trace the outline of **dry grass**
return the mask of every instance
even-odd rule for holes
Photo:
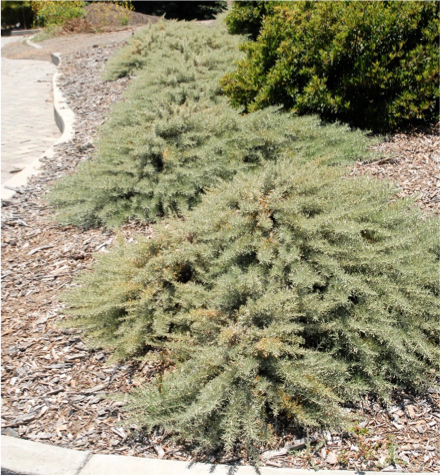
[[[131,11],[118,5],[110,3],[94,3],[86,7],[86,19],[90,24],[93,27],[97,29],[119,28],[119,27],[153,23],[158,22],[158,17],[143,14]]]

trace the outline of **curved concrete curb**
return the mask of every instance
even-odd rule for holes
[[[10,36],[20,36],[35,35],[35,34],[40,32],[41,30],[42,29],[24,30],[12,30],[2,29],[1,32],[1,36],[7,37]]]
[[[202,463],[192,463],[180,461],[112,455],[101,455],[88,452],[68,449],[7,436],[1,436],[2,469],[19,474],[50,475],[109,475],[120,476],[143,475],[147,476],[186,475],[190,476],[229,475],[233,474],[239,476],[259,474],[263,476],[353,476],[362,474],[369,476],[383,476],[384,472],[361,472],[334,470],[320,470],[316,471],[299,469],[260,467],[258,471],[254,468],[249,466],[234,466],[222,464],[214,465]],[[426,473],[405,473],[392,471],[395,475],[411,474],[411,476],[426,476]]]
[[[1,450],[2,456],[1,467],[11,472],[22,474],[53,475],[74,475],[78,474],[90,456],[89,452],[78,451],[52,446],[12,437],[6,436],[1,436]]]
[[[30,46],[37,49],[42,49],[42,46],[35,43],[31,41],[35,36],[36,35],[32,35],[29,39],[26,40],[26,43]]]
[[[61,75],[58,70],[53,77],[54,112],[55,121],[59,129],[62,133],[62,136],[53,144],[56,145],[72,140],[75,134],[73,126],[75,120],[75,116],[73,112],[69,107],[60,89],[57,85]],[[58,67],[61,63],[61,57],[60,53],[52,53],[51,56],[52,62]]]
[[[69,108],[65,99],[61,91],[58,86],[58,82],[60,74],[57,70],[53,77],[53,104],[55,121],[59,129],[62,133],[61,137],[54,142],[54,144],[34,161],[27,166],[20,172],[1,186],[1,200],[5,201],[10,200],[15,193],[19,192],[19,188],[25,185],[30,177],[38,173],[42,164],[40,161],[41,158],[52,158],[54,155],[54,146],[71,140],[74,136],[74,131],[73,126],[75,118],[73,111]],[[55,53],[51,55],[52,62],[58,67],[61,62],[61,57],[59,53]]]

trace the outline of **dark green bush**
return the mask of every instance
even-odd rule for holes
[[[435,220],[423,219],[411,202],[394,200],[392,187],[369,178],[351,179],[343,176],[344,170],[337,167],[297,166],[286,159],[253,174],[242,174],[205,195],[201,204],[182,221],[175,219],[155,226],[155,236],[150,240],[139,238],[138,244],[121,244],[99,259],[96,269],[82,278],[83,287],[74,288],[66,298],[73,318],[67,325],[81,325],[98,345],[113,349],[116,358],[157,353],[175,362],[175,368],[129,398],[133,421],[149,429],[158,426],[206,446],[231,448],[238,442],[247,444],[250,450],[271,438],[274,416],[287,417],[292,425],[338,427],[342,422],[339,404],[358,400],[368,390],[386,399],[392,389],[402,387],[423,391],[436,378],[432,370],[438,363],[438,235]]]
[[[272,15],[274,12],[274,7],[281,5],[285,2],[279,1],[234,1],[232,9],[225,20],[228,27],[229,33],[233,34],[248,35],[254,40],[258,37],[264,17],[267,15]]]
[[[137,12],[145,13],[149,15],[165,15],[166,18],[172,18],[182,20],[205,20],[216,17],[214,16],[226,9],[227,4],[226,0],[187,0],[184,2],[177,0],[132,0],[132,4]]]
[[[355,126],[376,131],[387,131],[411,122],[431,122],[439,119],[438,54],[438,41],[439,27],[438,2],[379,2],[373,1],[345,2],[282,2],[283,6],[275,6],[272,16],[266,16],[258,41],[242,45],[247,57],[240,62],[236,71],[227,74],[222,82],[225,91],[235,106],[244,106],[250,111],[273,104],[283,106],[300,114],[316,113],[326,120],[339,120]]]
[[[131,217],[143,220],[151,220],[166,214],[181,214],[198,203],[205,188],[214,185],[218,179],[231,179],[238,171],[255,168],[267,160],[274,160],[284,153],[299,164],[304,161],[317,160],[325,164],[340,163],[365,156],[366,145],[370,142],[361,132],[351,132],[343,126],[320,126],[317,117],[298,118],[291,115],[278,113],[273,109],[244,116],[230,107],[219,86],[219,80],[238,56],[237,38],[229,35],[221,24],[208,28],[199,25],[170,22],[165,25],[152,25],[134,37],[129,46],[109,61],[107,77],[114,78],[133,73],[137,74],[123,102],[115,106],[109,119],[101,130],[97,153],[93,160],[80,165],[76,173],[59,181],[48,198],[59,209],[59,218],[62,222],[86,226],[100,224],[117,225]]]

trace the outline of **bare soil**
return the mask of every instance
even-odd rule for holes
[[[43,48],[37,49],[28,45],[25,40],[10,43],[4,46],[1,50],[1,55],[10,59],[22,59],[51,61],[50,55],[55,52],[67,55],[76,52],[83,52],[96,47],[103,46],[126,40],[132,36],[134,32],[144,27],[146,25],[137,25],[122,30],[102,33],[78,33],[51,38],[38,43]]]
[[[160,17],[143,14],[138,12],[130,11],[118,5],[109,3],[92,3],[86,7],[86,20],[92,27],[99,28],[108,28],[112,29],[120,27],[125,21],[130,26],[144,25],[150,23],[156,23]]]
[[[160,17],[143,14],[129,11],[117,5],[106,3],[99,3],[86,6],[86,17],[82,19],[74,19],[67,22],[59,35],[38,43],[43,48],[37,49],[27,44],[25,40],[10,43],[1,49],[2,56],[11,59],[25,59],[50,61],[50,54],[56,52],[64,55],[76,52],[86,51],[91,48],[102,46],[128,39],[136,31],[151,23],[159,21]],[[124,27],[125,20],[127,23]]]

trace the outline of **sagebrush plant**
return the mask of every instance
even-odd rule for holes
[[[242,47],[247,57],[240,61],[236,71],[227,74],[222,81],[224,89],[234,105],[246,108],[250,111],[273,104],[281,105],[300,114],[318,114],[325,120],[339,120],[357,127],[386,132],[413,122],[428,123],[439,120],[438,47],[439,25],[438,1],[380,2],[373,1],[343,2],[278,2],[264,17],[260,34],[255,42],[246,42]],[[250,2],[245,8],[238,1],[231,13],[230,23],[240,32],[240,18],[246,13],[242,28],[245,33],[254,24],[247,19],[253,10],[261,22],[259,2]]]
[[[81,276],[81,284],[66,295],[71,320],[66,325],[81,326],[97,345],[111,349],[116,359],[157,355],[174,362],[175,368],[128,397],[131,421],[149,430],[159,426],[179,437],[207,447],[233,448],[236,443],[245,444],[250,452],[271,439],[274,417],[288,418],[293,426],[337,428],[344,421],[338,404],[357,401],[367,390],[387,399],[392,389],[404,387],[422,392],[436,378],[432,370],[438,366],[438,267],[439,249],[436,221],[422,216],[411,201],[396,200],[392,186],[367,178],[346,178],[346,168],[304,164],[300,167],[288,159],[282,159],[254,173],[238,174],[234,179],[210,190],[185,220],[173,219],[155,225],[153,239],[138,238],[137,244],[120,244],[99,259],[94,271]]]
[[[237,48],[238,38],[228,35],[222,23],[209,28],[187,23],[169,22],[165,24],[151,25],[135,36],[127,47],[116,54],[107,66],[106,77],[112,79],[131,74],[136,75],[123,101],[115,106],[109,119],[101,129],[96,155],[91,161],[81,164],[73,175],[58,181],[49,196],[50,202],[57,207],[59,221],[84,226],[102,224],[113,227],[130,218],[153,221],[158,216],[176,214],[180,215],[197,204],[205,188],[214,185],[218,179],[230,179],[239,171],[253,169],[284,154],[289,156],[298,163],[314,160],[327,164],[341,163],[367,156],[366,147],[373,141],[358,131],[351,132],[346,126],[321,125],[316,117],[298,118],[289,114],[282,114],[273,108],[246,115],[230,107],[219,86],[219,80],[240,55]]]

